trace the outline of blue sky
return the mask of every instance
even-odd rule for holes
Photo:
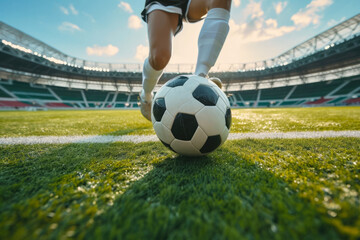
[[[88,60],[119,63],[142,63],[148,52],[148,45],[146,24],[140,20],[140,14],[144,6],[144,0],[125,0],[108,0],[104,1],[96,0],[0,0],[0,20],[34,37],[71,56]],[[256,0],[233,0],[230,24],[230,32],[218,61],[222,63],[238,63],[249,62],[267,59],[274,57],[339,23],[359,13],[360,7],[360,0],[288,0],[284,1]],[[185,24],[183,31],[175,37],[173,47],[173,56],[170,63],[195,63],[197,52],[197,38],[203,22],[193,24]]]

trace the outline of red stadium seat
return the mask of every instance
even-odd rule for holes
[[[27,104],[17,101],[0,101],[0,106],[3,107],[12,107],[16,108],[17,107],[21,108],[25,107],[29,107],[32,105]]]
[[[63,103],[53,102],[49,102],[51,103],[46,103],[45,105],[46,107],[57,108],[70,108],[72,107]]]
[[[344,102],[344,103],[349,104],[353,104],[360,103],[360,97],[356,98],[349,99],[345,101]]]

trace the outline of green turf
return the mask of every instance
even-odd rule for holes
[[[87,111],[55,111],[33,112],[0,112],[0,137],[36,136],[53,135],[59,136],[66,135],[88,135],[109,134],[113,135],[136,134],[154,134],[151,123],[144,119],[138,110],[119,110]],[[231,132],[275,132],[298,131],[351,130],[360,130],[360,107],[327,107],[325,108],[296,108],[262,109],[233,109],[233,122]]]
[[[248,140],[228,141],[218,150],[206,157],[195,159],[178,157],[159,143],[132,144],[128,143],[13,146],[0,146],[0,239],[121,239],[347,239],[360,239],[360,183],[359,178],[360,142],[359,138],[330,138],[326,139],[288,140]]]
[[[249,109],[233,110],[233,123],[231,131],[234,132],[270,132],[303,131],[350,130],[360,130],[360,107],[317,107],[313,108],[283,108],[261,109]]]
[[[152,128],[152,124],[141,116],[140,112],[137,110],[86,110],[69,110],[67,111],[53,111],[31,112],[18,111],[16,112],[0,112],[0,136],[4,137],[31,136],[44,136],[53,135],[57,136],[84,135],[113,134],[111,135],[138,134],[155,134]]]

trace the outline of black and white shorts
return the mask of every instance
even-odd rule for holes
[[[141,14],[142,18],[145,22],[147,22],[148,14],[153,11],[156,10],[161,10],[166,12],[179,14],[179,18],[178,25],[176,30],[175,35],[181,31],[183,26],[182,21],[190,22],[187,16],[191,0],[146,0],[145,5],[145,7]],[[193,22],[195,21],[190,21]]]

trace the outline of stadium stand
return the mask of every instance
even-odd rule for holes
[[[341,80],[336,80],[338,81],[331,81],[314,83],[299,85],[291,95],[289,98],[291,99],[312,98],[321,97],[325,96],[333,90],[337,88],[342,82]]]
[[[214,67],[216,72],[210,74],[221,78],[223,82],[223,90],[228,96],[232,107],[268,107],[331,106],[355,104],[360,105],[359,99],[360,95],[360,14],[353,17],[306,41],[274,58],[253,63],[233,64],[228,65],[222,64]],[[69,56],[22,32],[0,21],[0,99],[1,103],[0,108],[82,108],[117,108],[138,107],[138,93],[141,88],[141,72],[142,66],[138,64],[118,64],[93,62]],[[172,77],[191,72],[194,66],[182,65],[169,66],[158,83],[163,84]]]
[[[129,95],[125,93],[118,93],[117,97],[116,98],[116,102],[127,102],[129,97]]]
[[[84,99],[81,93],[81,90],[65,89],[67,88],[57,87],[51,87],[51,89],[61,98],[59,99],[70,101],[84,101]]]
[[[336,92],[336,95],[342,95],[349,94],[357,89],[360,90],[360,76],[358,76],[355,78],[356,79],[349,82],[349,83],[342,88]],[[356,93],[359,93],[359,91],[356,91]]]
[[[45,106],[51,108],[70,108],[72,107],[68,105],[63,103],[53,102],[48,102],[50,103],[46,103]]]
[[[345,104],[349,105],[353,105],[358,104],[360,103],[360,97],[357,98],[349,99],[345,101],[344,100]]]
[[[9,95],[1,89],[0,90],[0,98],[11,98],[11,96]]]
[[[248,90],[244,91],[241,91],[237,93],[237,95],[242,97],[243,101],[255,101],[257,98],[258,94],[258,90]]]
[[[333,99],[329,99],[321,98],[320,99],[313,101],[306,102],[305,104],[312,105],[318,105],[323,104]]]
[[[0,101],[0,107],[11,108],[19,108],[30,107],[31,105],[17,101]]]
[[[292,86],[289,86],[285,87],[280,87],[276,88],[264,89],[261,91],[261,100],[283,100],[288,94],[293,87]]]
[[[326,103],[331,104],[337,105],[335,104],[340,103],[346,99],[348,98],[346,97],[338,97],[336,98],[331,100]]]
[[[228,92],[229,99],[233,107],[266,107],[322,105],[329,106],[355,104],[359,104],[356,97],[360,92],[360,75],[352,78],[342,78],[335,80],[297,85],[293,92],[294,86],[267,88],[259,90],[249,90],[232,92]],[[85,90],[43,85],[31,86],[30,84],[12,80],[10,84],[4,84],[0,82],[0,99],[7,100],[13,100],[9,103],[1,106],[22,108],[26,107],[67,108],[113,108],[138,107],[138,95],[120,92],[117,93],[109,91],[99,90]],[[17,104],[12,102],[15,99],[24,104]],[[55,93],[56,97],[51,93]],[[12,94],[15,98],[11,97]]]
[[[138,101],[138,94],[132,94],[130,97],[129,102],[133,103],[137,103]]]
[[[104,102],[108,94],[109,93],[104,91],[90,90],[86,90],[84,91],[87,101],[100,102]]]
[[[37,87],[33,87],[28,83],[21,82],[15,81],[11,81],[10,84],[6,85],[2,85],[2,89],[10,92],[18,98],[21,99],[28,99],[34,101],[38,99],[55,100],[56,100],[52,94],[43,86],[41,88]]]

